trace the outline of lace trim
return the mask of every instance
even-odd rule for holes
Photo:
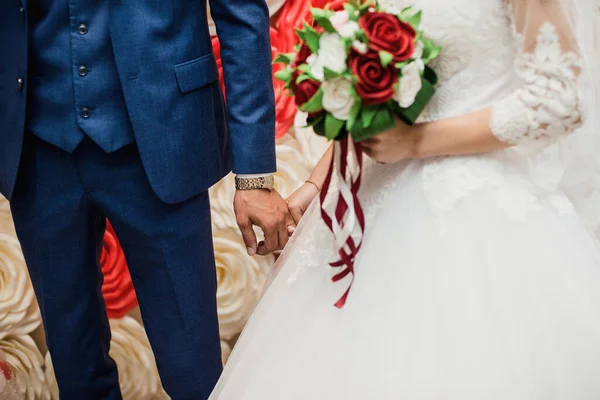
[[[557,28],[552,24],[547,22],[541,26],[534,51],[520,54],[515,63],[517,73],[525,85],[508,97],[494,105],[490,126],[493,133],[500,140],[513,144],[542,139],[556,139],[577,129],[581,124],[582,120],[580,112],[576,68],[580,66],[580,59],[574,52],[562,52]]]

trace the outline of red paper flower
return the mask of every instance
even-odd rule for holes
[[[104,238],[104,245],[100,261],[101,268],[104,275],[104,282],[102,290],[109,318],[121,318],[127,314],[138,305],[138,303],[133,285],[126,261],[120,245],[112,226],[107,221],[107,229]]]
[[[394,66],[391,64],[384,68],[380,62],[379,53],[370,51],[363,55],[356,52],[351,52],[349,59],[349,66],[353,73],[358,79],[358,81],[355,87],[359,96],[361,97],[364,105],[380,104],[390,100],[394,94],[394,85],[398,79],[398,74]]]
[[[411,25],[405,22],[401,21],[395,16],[391,14],[380,12],[368,12],[359,19],[359,24],[365,33],[369,41],[369,49],[376,51],[384,51],[391,53],[395,62],[402,62],[410,59],[414,51],[415,45],[416,32]]]

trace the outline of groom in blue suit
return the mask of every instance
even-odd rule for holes
[[[206,400],[222,371],[216,304],[216,279],[212,244],[208,188],[232,170],[237,174],[236,214],[249,254],[266,254],[283,246],[287,240],[285,202],[272,188],[272,173],[276,170],[274,144],[274,98],[271,78],[268,10],[263,0],[211,0],[211,10],[220,37],[227,95],[226,105],[221,92],[207,24],[207,3],[197,0],[2,0],[0,10],[0,192],[10,200],[16,227],[39,303],[62,400],[121,399],[115,362],[109,357],[110,331],[101,291],[102,278],[98,263],[106,217],[112,222],[124,250],[163,384],[173,400]],[[261,226],[266,239],[258,245],[251,225]]]

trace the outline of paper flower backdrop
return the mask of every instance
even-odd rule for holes
[[[9,335],[28,335],[41,325],[41,318],[24,259],[17,239],[13,236],[0,233],[0,339]]]
[[[102,288],[102,292],[104,297],[109,318],[120,318],[125,316],[134,308],[138,305],[136,294],[122,249],[112,226],[107,222],[107,228],[104,240],[104,245],[101,257],[100,263],[104,277],[104,282]]]

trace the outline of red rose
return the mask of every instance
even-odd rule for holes
[[[292,86],[295,94],[296,104],[299,107],[306,103],[316,94],[320,87],[320,83],[311,79],[304,80],[298,84],[295,84],[296,77],[294,75]]]
[[[375,51],[385,51],[391,53],[395,62],[402,62],[410,59],[414,52],[416,33],[412,26],[406,22],[400,21],[395,15],[379,12],[368,12],[359,19],[359,24],[365,33],[369,41],[369,48]]]
[[[296,57],[291,66],[293,68],[295,68],[301,65],[306,63],[307,58],[312,54],[310,48],[305,44],[303,44],[296,55]]]
[[[378,53],[374,51],[370,51],[363,55],[356,52],[351,52],[349,59],[349,66],[353,73],[358,79],[358,81],[355,87],[358,94],[366,105],[383,103],[391,99],[394,94],[394,85],[398,79],[398,73],[395,67],[390,63],[385,69],[382,65]]]

